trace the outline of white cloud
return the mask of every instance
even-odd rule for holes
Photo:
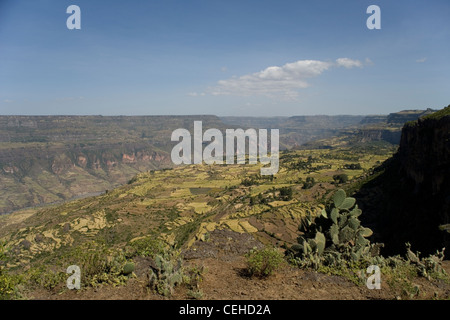
[[[338,66],[342,66],[346,68],[361,67],[364,65],[358,60],[354,60],[347,58],[340,58],[336,60],[336,62]]]
[[[291,100],[297,98],[298,94],[298,90],[306,88],[309,86],[307,79],[319,76],[326,70],[336,67],[352,68],[357,67],[362,67],[365,65],[360,61],[347,58],[340,58],[333,62],[314,60],[301,60],[281,66],[271,66],[259,72],[254,73],[219,81],[217,85],[208,92],[214,95],[233,95],[244,96],[263,95],[271,97],[280,97]]]
[[[423,63],[428,59],[425,57],[417,60],[415,61],[418,63]]]

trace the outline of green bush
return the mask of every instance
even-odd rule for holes
[[[56,272],[51,270],[47,270],[47,268],[40,266],[41,267],[30,268],[24,275],[24,281],[30,286],[38,286],[48,290],[51,290],[55,288],[59,285],[64,283],[68,277],[65,272]]]
[[[305,189],[309,189],[313,187],[316,183],[315,179],[313,178],[315,177],[307,177],[305,182],[303,183],[303,187],[301,188]]]
[[[279,198],[283,201],[289,201],[293,199],[293,191],[291,187],[283,187],[279,189],[280,193]]]
[[[333,176],[333,180],[338,183],[344,183],[348,182],[349,179],[347,174],[337,174]]]
[[[163,254],[165,250],[165,246],[164,242],[158,239],[155,239],[151,237],[145,237],[131,242],[129,245],[132,250],[128,253],[132,256],[136,256],[149,257],[153,258],[159,254]]]
[[[14,298],[17,294],[17,292],[16,287],[19,282],[19,280],[17,277],[11,276],[7,274],[2,272],[1,274],[0,272],[0,300],[5,300],[14,299]]]
[[[241,180],[241,185],[245,186],[249,186],[258,185],[262,182],[260,182],[261,177],[257,175],[252,175],[251,177],[245,178]]]
[[[4,242],[0,242],[0,300],[7,300],[17,298],[18,294],[16,286],[20,283],[20,277],[8,274],[6,267],[7,259],[8,259],[6,246]]]
[[[362,168],[360,164],[361,163],[353,163],[351,164],[344,164],[343,167],[344,169],[353,170],[361,170]]]
[[[124,269],[128,262],[125,255],[121,250],[116,250],[107,247],[104,243],[94,242],[88,242],[77,247],[70,251],[64,258],[67,265],[76,265],[80,267],[81,271],[81,282],[83,286],[96,286],[99,284],[104,283],[118,285],[124,284],[128,278],[128,276],[124,274]]]
[[[254,249],[249,252],[246,256],[249,275],[263,278],[271,275],[277,270],[278,270],[284,261],[284,256],[277,248],[267,247],[262,249]]]

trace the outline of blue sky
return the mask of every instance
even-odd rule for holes
[[[0,0],[0,114],[46,115],[59,114],[146,115],[159,114],[213,114],[221,116],[280,116],[326,114],[384,114],[405,109],[442,108],[450,103],[450,0],[388,0],[314,0],[307,1],[191,0],[178,1],[170,0],[91,1],[85,0]],[[81,30],[68,30],[66,8],[73,3],[81,8]],[[381,8],[381,30],[368,30],[366,8],[373,3]]]

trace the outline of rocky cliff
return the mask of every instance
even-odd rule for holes
[[[0,116],[0,214],[26,207],[61,201],[84,195],[96,194],[125,183],[139,172],[156,169],[172,167],[170,152],[173,145],[170,139],[172,131],[178,128],[192,129],[195,120],[203,121],[205,127],[225,128],[217,116],[201,116],[41,116]]]
[[[414,185],[414,194],[427,193],[433,195],[441,194],[445,190],[450,197],[450,114],[440,117],[428,117],[422,118],[415,122],[408,124],[403,128],[399,151],[397,156],[400,162],[402,172]],[[450,106],[446,108],[450,112]]]
[[[356,195],[365,213],[364,219],[376,229],[377,240],[385,242],[388,254],[404,252],[405,242],[410,242],[415,249],[423,253],[431,253],[450,245],[448,233],[439,229],[439,226],[450,223],[450,106],[437,112],[408,123],[403,127],[399,149],[395,156],[384,164],[376,174],[374,179],[366,183]]]
[[[0,190],[0,214],[26,207],[66,200],[84,195],[90,195],[99,193],[125,183],[139,172],[155,169],[171,167],[172,163],[169,154],[142,142],[124,144],[118,143],[99,144],[84,147],[69,145],[65,146],[33,147],[9,149],[0,153],[0,182],[2,186]]]
[[[384,141],[388,142],[392,144],[398,144],[400,140],[401,136],[401,129],[383,128],[364,128],[356,131],[354,134],[358,142],[362,142],[363,143],[373,141]]]

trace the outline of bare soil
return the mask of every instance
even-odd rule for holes
[[[197,242],[188,250],[183,252],[186,266],[204,266],[203,280],[200,284],[200,288],[203,293],[202,300],[392,300],[399,299],[403,293],[395,291],[382,281],[382,290],[371,290],[364,286],[354,284],[349,280],[339,276],[321,274],[313,271],[302,270],[286,264],[272,276],[265,279],[250,277],[246,271],[245,252],[262,245],[249,234],[241,234],[224,230],[215,230],[207,242]],[[106,285],[96,288],[87,288],[78,290],[57,289],[53,291],[37,290],[27,293],[28,299],[45,300],[162,300],[169,299],[152,292],[147,285],[147,271],[152,261],[148,258],[139,258],[134,260],[136,265],[135,277],[130,279],[126,285],[117,287]],[[415,283],[420,289],[420,294],[416,299],[450,298],[450,286],[440,281],[429,281],[425,279],[418,279]],[[182,300],[189,299],[186,288],[182,286],[178,287],[171,299]],[[444,261],[444,268],[450,273],[450,261]]]

